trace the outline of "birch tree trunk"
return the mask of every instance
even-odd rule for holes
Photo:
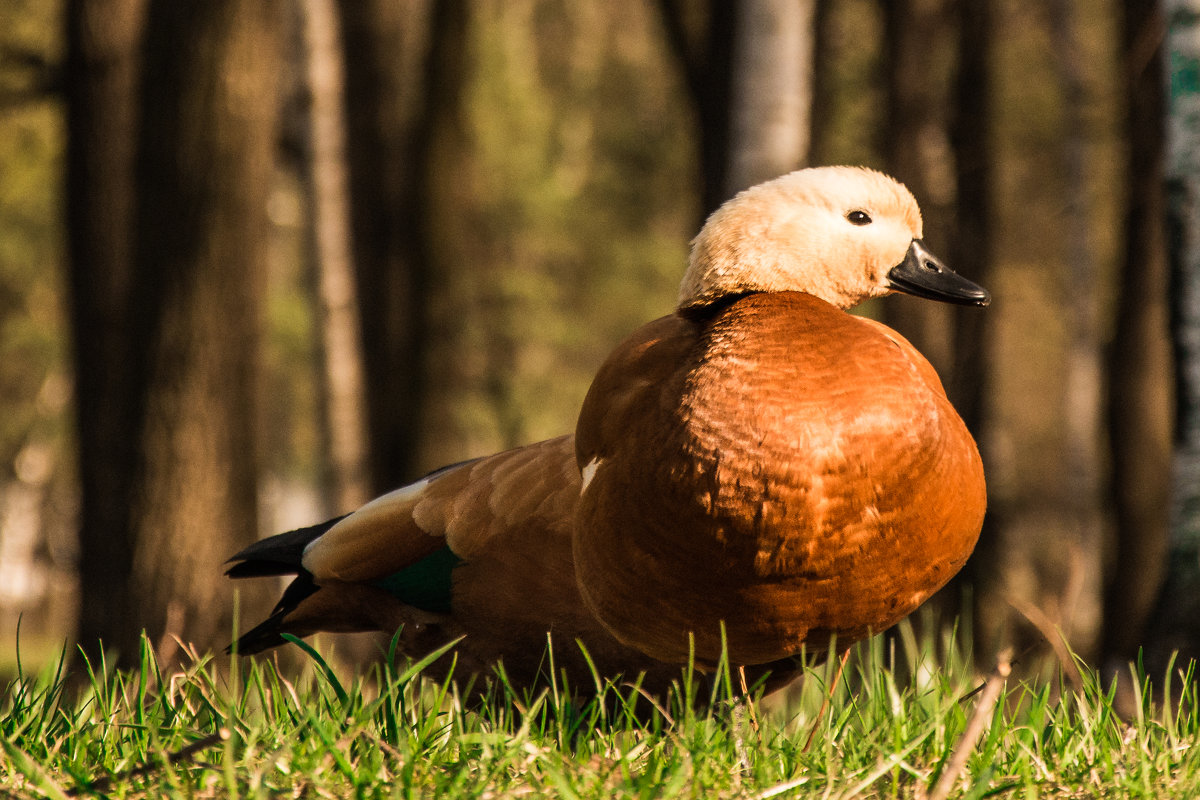
[[[1174,337],[1178,367],[1177,389],[1180,402],[1175,455],[1176,504],[1172,526],[1175,549],[1185,548],[1190,553],[1200,552],[1200,0],[1168,0],[1166,5],[1169,82],[1166,176],[1168,192],[1167,214],[1175,303]]]
[[[339,14],[334,0],[302,0],[300,7],[310,100],[308,170],[306,185],[310,237],[309,256],[317,304],[315,349],[322,386],[318,393],[319,427],[326,457],[323,462],[322,488],[329,516],[356,509],[370,498],[366,428],[366,394],[357,285],[353,266],[345,127],[344,76]]]
[[[1177,649],[1186,657],[1200,656],[1200,0],[1168,0],[1165,6],[1168,77],[1166,178],[1167,194],[1167,224],[1173,306],[1172,333],[1176,371],[1176,419],[1173,464],[1170,549],[1167,580],[1163,589],[1152,635],[1158,657]]]
[[[736,21],[733,48],[729,167],[726,175],[725,196],[731,196],[745,188],[799,168],[807,158],[810,140],[813,64],[813,31],[815,0],[745,0]]]

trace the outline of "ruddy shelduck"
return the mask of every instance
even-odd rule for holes
[[[787,677],[801,648],[821,650],[833,636],[841,646],[884,630],[912,612],[962,567],[978,538],[987,499],[977,445],[947,399],[935,370],[903,337],[880,323],[845,312],[864,299],[900,292],[952,303],[986,306],[989,293],[949,269],[925,248],[919,207],[905,187],[884,175],[861,167],[803,169],[743,191],[712,214],[694,240],[676,311],[636,330],[603,363],[582,405],[575,433],[441,469],[335,520],[261,541],[232,557],[231,577],[296,574],[270,618],[237,640],[241,653],[253,653],[282,643],[281,633],[399,629],[402,649],[416,657],[457,638],[458,674],[484,673],[501,661],[510,681],[531,685],[548,670],[547,641],[553,642],[554,663],[577,687],[593,685],[588,658],[602,677],[641,675],[648,688],[664,687],[691,658],[702,670],[717,664],[724,646],[730,663]]]

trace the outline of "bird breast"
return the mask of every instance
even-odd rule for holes
[[[588,447],[588,415],[608,419],[592,453],[579,452],[591,463],[591,478],[578,506],[574,536],[577,578],[586,603],[616,638],[661,660],[686,662],[692,647],[700,663],[716,662],[723,640],[733,663],[755,664],[795,655],[804,645],[821,647],[834,634],[843,643],[882,630],[912,611],[960,568],[975,545],[987,500],[977,448],[927,362],[898,334],[802,293],[751,294],[668,338],[641,349],[619,348],[615,357],[629,360],[612,371],[641,388],[624,392],[598,377],[580,419],[581,448]],[[610,407],[596,391],[606,389],[620,400]],[[677,355],[674,360],[654,356],[656,345]]]

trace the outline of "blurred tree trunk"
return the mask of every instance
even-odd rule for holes
[[[910,189],[921,205],[926,239],[936,253],[950,246],[953,191],[953,170],[949,162],[950,68],[955,58],[953,31],[947,0],[882,0],[884,54],[881,72],[887,88],[887,121],[881,144],[888,171]],[[953,309],[949,306],[897,294],[883,305],[884,321],[911,341],[927,357],[945,381],[949,381],[953,358]]]
[[[888,171],[911,190],[923,209],[924,236],[936,252],[945,252],[949,262],[951,248],[956,248],[955,157],[951,150],[951,132],[961,35],[948,0],[881,0],[884,50],[880,76],[886,86],[886,124],[881,132],[881,148]],[[955,308],[897,293],[881,306],[884,321],[911,341],[933,365],[947,386],[953,385],[956,347]],[[935,612],[933,624],[938,627],[963,613],[965,575],[955,579],[929,602]],[[951,262],[952,267],[977,280],[970,267]]]
[[[834,129],[832,119],[835,97],[832,78],[837,70],[834,61],[835,50],[832,46],[829,30],[829,22],[833,9],[833,0],[816,0],[812,16],[813,43],[812,48],[812,88],[811,92],[808,161],[812,164],[828,164],[833,160],[826,155]]]
[[[1186,658],[1200,657],[1200,80],[1200,0],[1168,0],[1165,5],[1169,97],[1167,106],[1168,142],[1165,167],[1167,194],[1167,224],[1175,372],[1177,413],[1175,431],[1168,573],[1149,638],[1159,661],[1176,649]]]
[[[660,0],[659,5],[669,45],[681,66],[686,87],[698,117],[701,164],[702,213],[705,217],[739,190],[797,168],[805,162],[811,142],[814,38],[816,0],[746,0],[738,3],[708,2],[699,6],[675,0]]]
[[[948,248],[948,259],[955,269],[985,287],[993,284],[992,240],[994,157],[991,136],[993,125],[991,52],[994,32],[992,0],[964,0],[956,5],[957,69],[953,83],[950,140],[953,155],[955,211],[952,236]],[[962,306],[954,310],[954,360],[947,387],[949,397],[980,445],[986,467],[989,459],[984,438],[990,382],[987,346],[989,311]],[[991,504],[975,552],[964,569],[960,581],[975,586],[975,651],[989,654],[1005,613],[985,597],[1000,577],[997,567],[1002,557],[998,533],[1002,528],[999,517],[1003,510]]]
[[[994,154],[990,137],[993,129],[991,55],[994,30],[992,0],[964,0],[956,5],[958,13],[958,62],[951,127],[951,146],[954,154],[956,211],[954,233],[949,249],[954,269],[987,287],[992,277],[992,241]],[[978,436],[984,427],[989,386],[986,355],[987,313],[971,307],[958,307],[956,311],[956,335],[955,362],[948,393],[969,427]]]
[[[316,351],[321,385],[318,394],[319,426],[324,454],[321,484],[328,515],[344,513],[365,503],[371,495],[368,467],[365,384],[357,287],[353,268],[346,145],[345,83],[338,11],[334,0],[302,0],[299,7],[304,46],[309,103],[305,193],[309,222],[308,268],[316,300]]]
[[[1166,251],[1163,159],[1165,140],[1164,103],[1163,21],[1161,0],[1124,0],[1121,59],[1125,80],[1128,183],[1126,204],[1125,247],[1117,293],[1116,325],[1108,358],[1108,426],[1112,452],[1112,495],[1116,521],[1114,558],[1105,596],[1102,653],[1113,669],[1136,654],[1165,574],[1170,494],[1171,364],[1167,299],[1168,272]]]
[[[203,649],[226,642],[232,632],[233,599],[220,567],[229,554],[257,537],[255,358],[267,233],[266,205],[273,176],[279,3],[254,0],[195,2],[160,0],[147,6],[142,51],[143,75],[135,140],[138,144],[128,244],[120,254],[124,264],[108,265],[126,279],[112,286],[122,317],[105,320],[76,319],[79,338],[99,335],[87,324],[100,321],[124,329],[116,350],[79,356],[112,359],[80,369],[115,369],[125,383],[125,406],[103,408],[100,424],[121,424],[123,440],[114,452],[95,454],[83,469],[113,472],[126,508],[83,532],[85,562],[99,537],[116,542],[105,565],[85,563],[82,642],[92,648],[97,638],[129,660],[143,629],[153,636],[177,635]],[[98,421],[81,415],[81,440],[94,436],[85,427]]]
[[[1093,660],[1098,650],[1105,522],[1100,496],[1102,461],[1100,454],[1101,426],[1100,422],[1101,362],[1099,336],[1099,272],[1090,234],[1094,212],[1090,198],[1086,110],[1094,104],[1088,93],[1074,0],[1052,0],[1045,7],[1053,40],[1057,78],[1062,98],[1062,191],[1065,213],[1060,224],[1066,269],[1063,296],[1070,299],[1063,316],[1068,335],[1064,381],[1065,455],[1064,493],[1061,503],[1070,527],[1064,543],[1062,587],[1050,615],[1079,656]]]
[[[129,525],[133,486],[131,468],[137,448],[135,433],[140,405],[127,356],[133,346],[127,324],[132,286],[132,239],[135,198],[133,177],[137,142],[139,55],[145,0],[70,0],[65,12],[67,50],[65,80],[67,98],[66,214],[69,255],[70,308],[75,370],[75,399],[81,493],[79,571],[80,583],[79,640],[91,643],[102,637],[128,651],[132,640],[114,641],[111,621],[137,618],[133,595],[128,592],[133,548]]]
[[[743,0],[736,22],[733,50],[729,164],[725,178],[724,194],[728,197],[748,187],[798,168],[806,161],[810,142],[815,0]]]
[[[342,0],[343,48],[346,55],[346,87],[352,226],[360,304],[366,383],[371,478],[375,491],[385,491],[415,477],[427,389],[426,368],[429,290],[431,263],[429,217],[431,182],[429,163],[436,132],[450,109],[455,109],[463,80],[462,64],[468,8],[462,0],[433,3],[421,0],[399,4],[388,0]]]
[[[231,553],[257,538],[256,362],[269,229],[267,206],[273,180],[282,20],[280,0],[152,0],[146,26],[145,74],[155,78],[144,82],[139,171],[136,262],[142,294],[136,325],[146,346],[145,411],[135,521],[134,585],[148,630],[175,633],[203,648],[227,642],[232,631],[233,596],[220,568]]]
[[[685,86],[697,115],[701,162],[699,166],[703,217],[708,215],[728,199],[732,112],[734,32],[742,12],[742,4],[723,0],[708,0],[702,3],[688,3],[683,0],[658,0],[668,43],[681,66]]]

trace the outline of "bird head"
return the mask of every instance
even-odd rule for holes
[[[990,300],[989,292],[951,271],[923,245],[921,212],[913,196],[902,184],[881,173],[861,167],[824,167],[799,170],[742,191],[715,211],[692,242],[689,266],[680,289],[679,310],[686,311],[703,307],[726,297],[755,292],[804,291],[845,310],[864,300],[897,291],[951,303],[986,306]]]

